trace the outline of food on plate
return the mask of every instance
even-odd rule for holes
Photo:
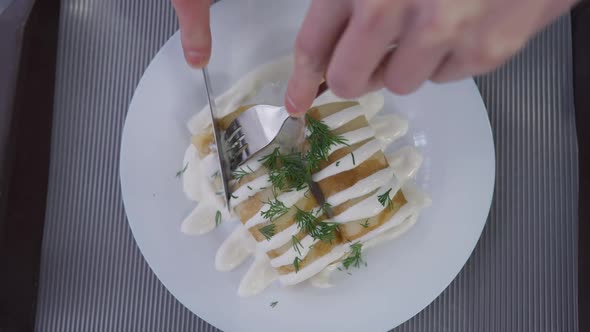
[[[239,285],[238,294],[244,296],[256,295],[276,280],[283,285],[293,285],[309,280],[317,287],[330,287],[329,274],[335,269],[347,269],[365,266],[365,249],[380,242],[400,235],[414,224],[422,208],[429,204],[429,197],[412,182],[422,162],[421,154],[412,146],[401,147],[390,153],[388,147],[407,132],[408,121],[396,115],[376,115],[383,107],[383,97],[378,93],[372,93],[357,100],[342,100],[328,92],[318,98],[305,117],[305,139],[291,147],[271,145],[236,170],[230,185],[231,196],[230,200],[231,214],[224,206],[218,190],[221,186],[212,129],[206,110],[199,113],[188,123],[193,137],[183,162],[184,171],[183,182],[185,192],[189,198],[198,202],[196,207],[183,222],[182,231],[191,234],[206,233],[222,223],[237,221],[232,232],[220,246],[215,259],[216,268],[221,271],[231,271],[252,255],[256,258]],[[249,108],[248,101],[264,84],[285,78],[292,64],[290,57],[264,66],[249,74],[217,100],[223,116],[219,121],[223,130],[240,112]],[[309,181],[316,182],[327,201],[323,204],[319,204],[309,190]]]

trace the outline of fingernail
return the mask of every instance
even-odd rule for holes
[[[207,54],[202,52],[196,51],[186,51],[185,54],[186,60],[189,65],[196,68],[202,68],[206,66],[208,62],[208,58]]]
[[[297,107],[297,106],[290,97],[289,95],[286,95],[286,99],[285,104],[287,110],[290,115],[297,117],[299,117],[303,115],[304,111],[300,111]]]

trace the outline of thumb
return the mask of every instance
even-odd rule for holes
[[[210,0],[171,0],[179,21],[181,37],[181,41],[185,58],[188,64],[193,67],[201,68],[207,65],[211,54],[211,43],[210,20],[209,14]]]

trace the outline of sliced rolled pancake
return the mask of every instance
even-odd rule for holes
[[[272,266],[279,274],[280,281],[285,285],[295,284],[307,279],[318,273],[330,264],[343,259],[349,254],[351,245],[368,240],[382,228],[388,228],[387,224],[409,202],[401,188],[413,173],[404,168],[392,166],[384,152],[383,140],[378,140],[360,105],[355,102],[334,102],[312,108],[308,113],[309,117],[326,125],[332,135],[341,137],[345,143],[330,146],[327,159],[319,162],[317,169],[313,170],[311,177],[319,186],[333,212],[333,218],[327,219],[315,198],[304,188],[299,190],[275,188],[269,178],[270,170],[259,161],[252,161],[240,167],[241,175],[231,183],[232,197],[230,203],[237,216],[257,242],[256,248],[266,253]],[[207,128],[202,134],[193,136],[192,142],[202,157],[214,152],[211,129]],[[242,107],[219,122],[225,127],[241,112],[248,108]],[[304,154],[311,149],[313,143],[308,140],[302,147]],[[325,234],[327,228],[331,236],[318,236],[318,232]],[[274,207],[279,213],[270,213]],[[401,155],[397,159],[403,158],[412,158]],[[260,154],[270,154],[271,150]],[[418,161],[413,168],[420,166]]]

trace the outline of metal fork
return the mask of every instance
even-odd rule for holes
[[[280,107],[268,105],[257,105],[248,109],[239,115],[226,129],[224,136],[231,171],[235,170],[263,149],[273,143],[283,146],[289,146],[296,142],[302,130],[302,126],[300,121],[290,116],[285,107]],[[316,96],[318,96],[328,89],[324,81],[320,86]]]

